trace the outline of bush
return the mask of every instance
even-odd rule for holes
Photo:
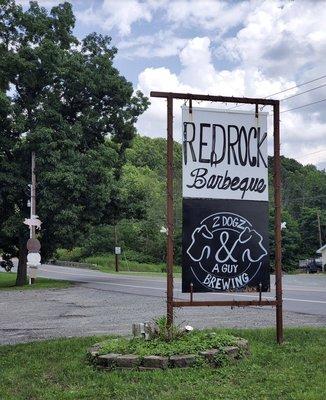
[[[65,261],[72,261],[77,262],[82,260],[83,256],[83,249],[80,247],[75,247],[77,248],[69,249],[57,249],[54,256],[56,258],[54,259]]]
[[[135,250],[126,249],[122,249],[123,253],[122,259],[126,259],[129,261],[134,261],[140,263],[155,263],[155,261],[156,261],[154,257],[150,255],[135,251]]]
[[[96,255],[109,253],[113,254],[115,245],[115,236],[114,227],[109,225],[104,225],[106,226],[101,226],[94,228],[85,241],[85,243],[83,246],[83,256],[86,257]]]

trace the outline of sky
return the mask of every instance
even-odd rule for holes
[[[94,31],[112,36],[112,43],[119,49],[114,64],[126,78],[132,82],[135,90],[140,90],[148,97],[151,90],[247,97],[265,97],[289,88],[295,88],[271,97],[281,100],[281,154],[295,159],[304,164],[313,164],[320,168],[326,168],[326,101],[319,102],[326,98],[326,0],[275,1],[271,0],[244,1],[198,0],[72,0],[76,20],[75,33],[79,39]],[[137,128],[140,134],[152,137],[166,137],[166,100],[152,98],[150,108],[138,119]],[[174,109],[174,130],[176,139],[181,140],[181,103],[176,102]],[[48,8],[59,3],[55,0],[40,0],[39,4]],[[263,110],[269,112],[269,136],[272,140],[272,110],[267,107]],[[209,107],[224,108],[234,107],[234,104],[208,104]],[[250,110],[254,106],[237,106],[237,110]],[[314,102],[318,103],[291,111],[286,111]],[[15,0],[26,7],[29,1]],[[202,103],[197,106],[208,106]]]

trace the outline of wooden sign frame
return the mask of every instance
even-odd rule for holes
[[[280,159],[280,105],[278,100],[259,98],[253,98],[218,96],[185,93],[163,92],[151,91],[150,97],[163,98],[167,99],[167,324],[170,328],[173,324],[173,307],[223,306],[237,307],[256,306],[276,306],[276,337],[279,344],[283,343],[283,313],[282,284],[281,245],[281,182]],[[258,300],[237,300],[223,301],[219,300],[205,301],[195,301],[191,290],[189,300],[175,300],[173,294],[173,261],[174,257],[173,252],[174,241],[173,204],[173,99],[189,100],[189,107],[192,108],[192,101],[204,101],[255,105],[257,115],[258,113],[258,105],[273,106],[273,131],[274,153],[274,192],[275,214],[274,224],[275,246],[275,279],[276,295],[275,300],[262,299],[260,291]]]

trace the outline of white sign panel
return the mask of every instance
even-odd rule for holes
[[[41,255],[38,253],[28,253],[27,257],[27,261],[28,265],[32,266],[36,266],[40,265],[41,261]]]
[[[182,107],[183,135],[183,198],[190,198],[228,199],[241,200],[268,201],[268,166],[267,143],[267,113],[260,113],[257,119],[254,112],[224,111],[214,109],[198,108],[192,108],[192,113],[189,113],[189,107]]]
[[[115,254],[117,255],[121,255],[121,247],[115,247]]]

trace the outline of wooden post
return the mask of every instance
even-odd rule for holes
[[[280,155],[280,110],[279,101],[273,106],[274,128],[274,192],[275,214],[274,224],[275,240],[275,274],[276,296],[277,305],[276,306],[276,321],[277,341],[280,345],[283,341],[283,317],[282,282],[282,260],[281,237],[281,175],[280,162],[281,164]]]
[[[118,272],[119,272],[119,263],[118,254],[116,252],[117,245],[118,241],[117,236],[117,231],[116,222],[114,226],[115,243],[115,247],[114,251],[115,255],[115,271]]]
[[[167,99],[167,327],[170,328],[173,324],[173,246],[174,248],[173,239],[174,230],[173,221],[173,97],[170,95]]]
[[[30,210],[31,220],[36,214],[36,181],[35,166],[35,162],[36,158],[35,151],[32,151],[31,160],[31,206]],[[32,225],[31,229],[30,236],[33,239],[37,238],[36,237],[36,227]],[[30,284],[34,284],[36,280],[35,278],[30,278]]]

